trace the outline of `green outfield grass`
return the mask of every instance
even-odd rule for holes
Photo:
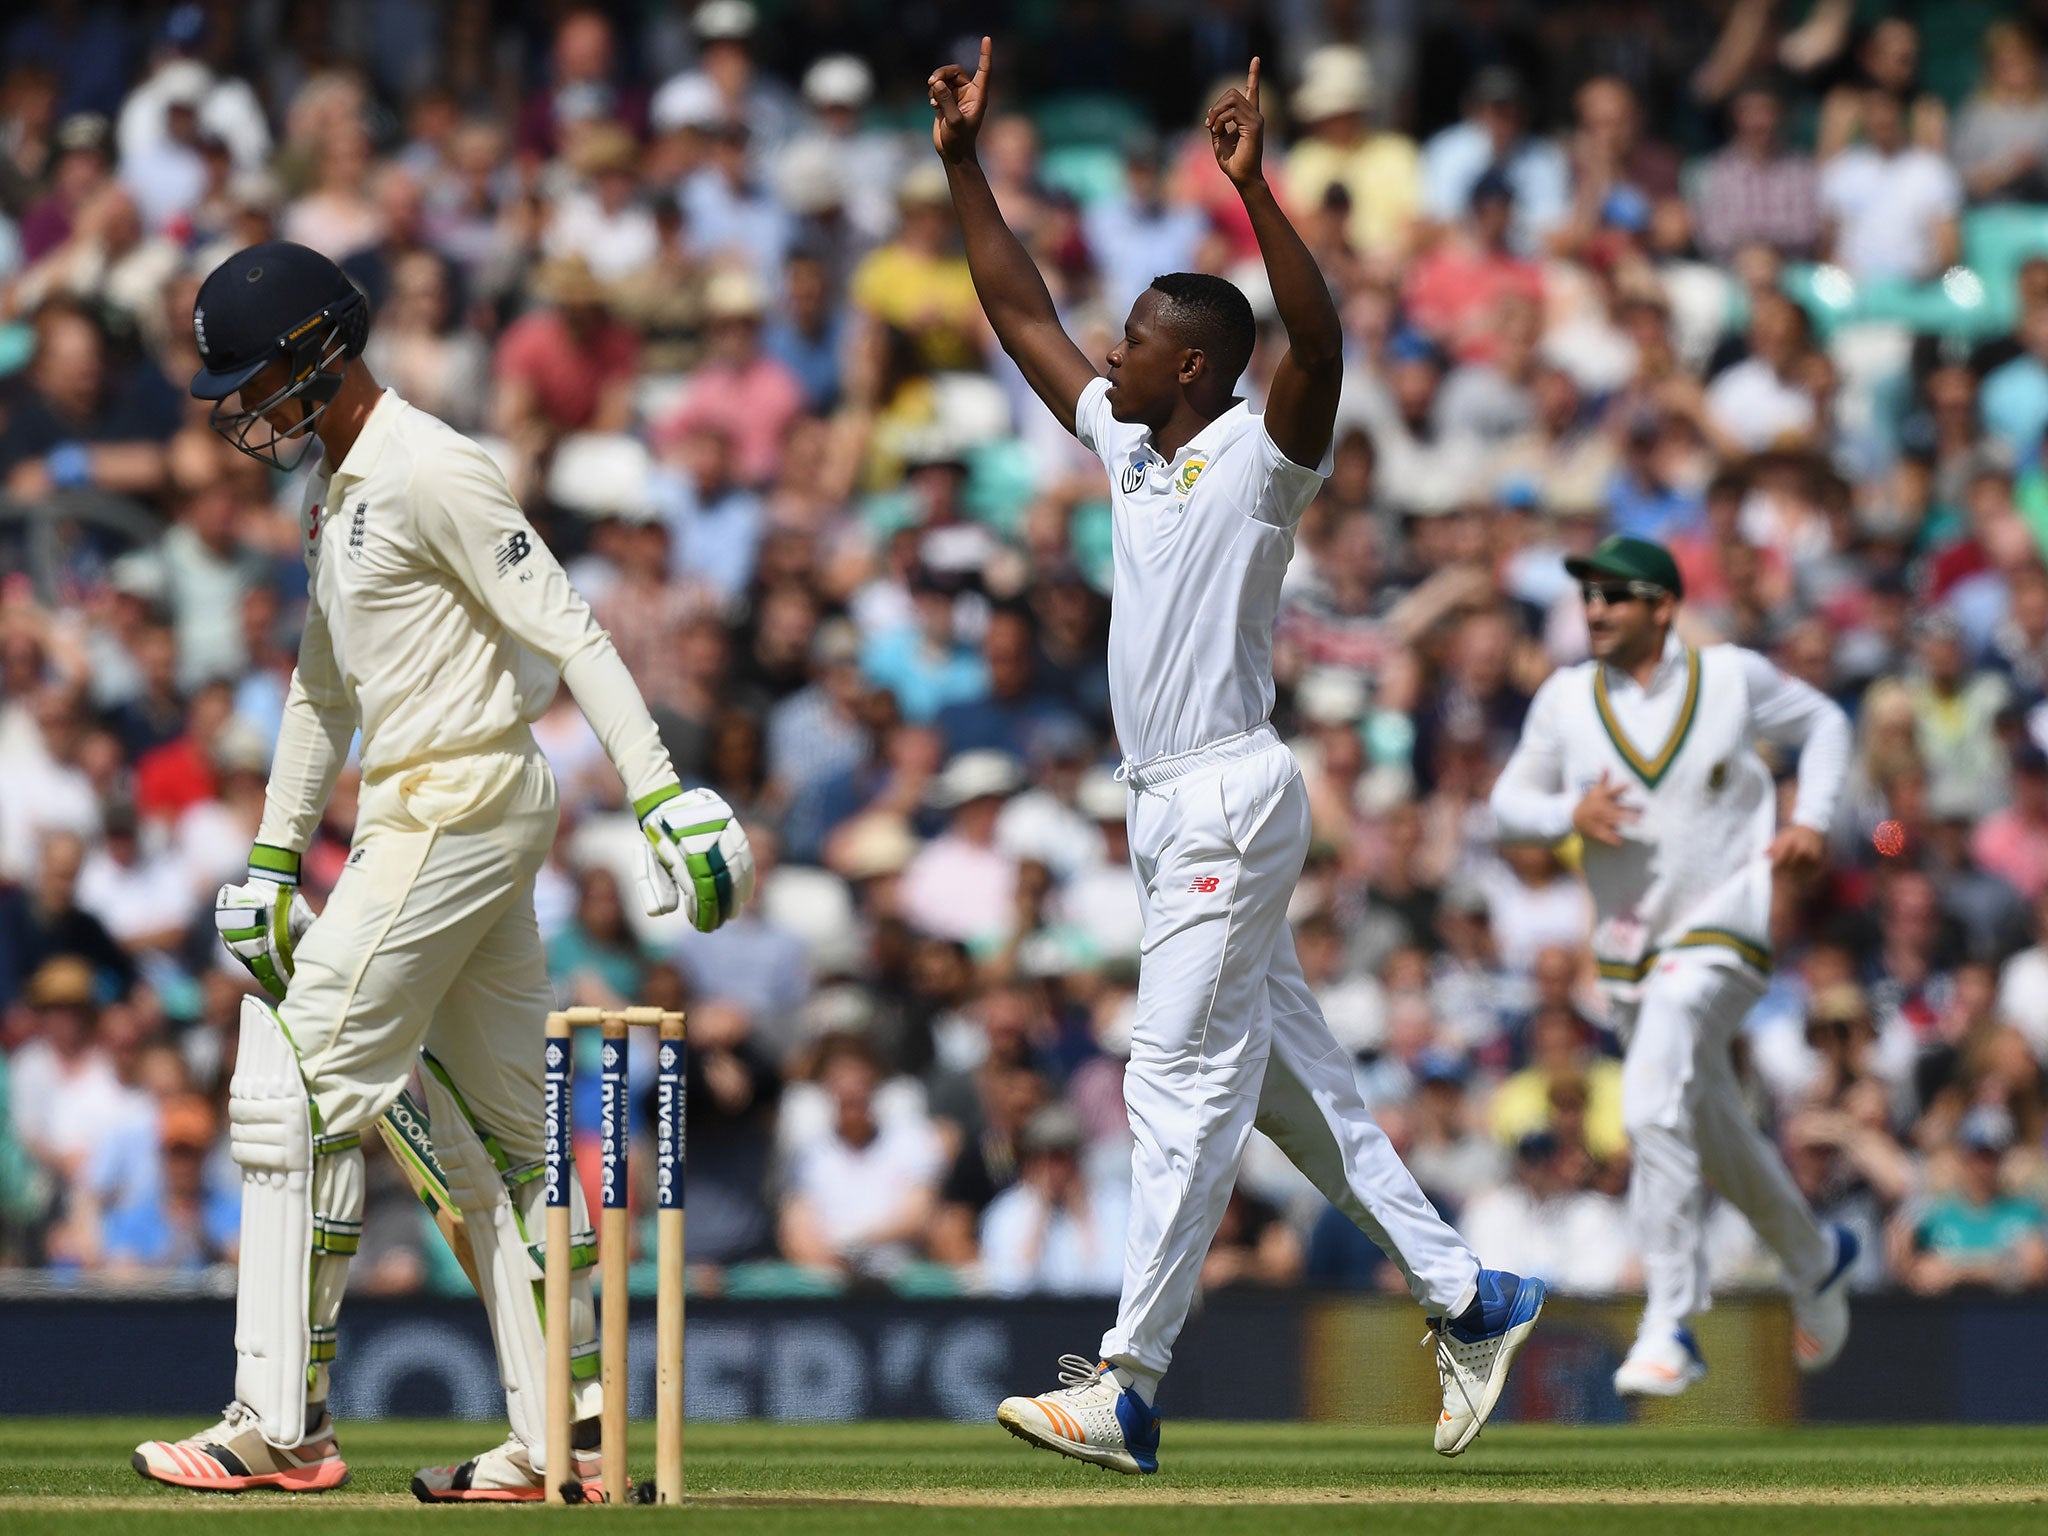
[[[227,1521],[221,1536],[294,1531],[344,1536],[423,1531],[438,1522],[546,1525],[612,1520],[673,1522],[695,1534],[968,1533],[972,1536],[1099,1531],[1109,1536],[1284,1536],[1331,1531],[1369,1531],[1378,1536],[1691,1536],[1727,1532],[1829,1536],[2048,1531],[2048,1430],[1959,1428],[1724,1430],[1495,1428],[1456,1463],[1429,1451],[1426,1425],[1398,1432],[1341,1426],[1168,1424],[1160,1476],[1131,1480],[1029,1449],[990,1425],[695,1425],[689,1429],[687,1509],[422,1508],[406,1492],[415,1467],[473,1454],[490,1435],[486,1426],[428,1422],[344,1426],[343,1445],[355,1474],[349,1487],[327,1496],[197,1496],[144,1483],[126,1464],[134,1442],[181,1427],[136,1421],[0,1419],[0,1529],[10,1536],[199,1535],[207,1521]],[[652,1431],[636,1424],[636,1465],[648,1467]]]

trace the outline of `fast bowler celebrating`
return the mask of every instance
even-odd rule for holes
[[[1155,1400],[1255,1122],[1399,1265],[1429,1316],[1445,1394],[1435,1448],[1455,1456],[1479,1433],[1544,1302],[1541,1283],[1485,1269],[1434,1210],[1362,1104],[1349,1066],[1304,980],[1285,915],[1310,842],[1309,804],[1296,762],[1267,720],[1274,699],[1271,635],[1298,519],[1326,476],[1341,370],[1341,328],[1322,276],[1262,177],[1258,65],[1211,109],[1207,122],[1218,164],[1239,190],[1259,242],[1290,347],[1276,369],[1262,416],[1232,392],[1254,349],[1250,303],[1227,281],[1197,273],[1162,276],[1136,301],[1102,378],[1064,332],[1035,264],[1006,226],[974,153],[988,98],[991,45],[984,37],[975,75],[947,65],[929,77],[935,144],[945,163],[977,292],[998,338],[1058,420],[1104,460],[1114,492],[1114,593],[1108,664],[1113,713],[1124,750],[1132,863],[1145,911],[1141,974],[1125,1098],[1134,1139],[1131,1213],[1119,1314],[1096,1356],[1066,1356],[1060,1389],[1001,1402],[998,1421],[1028,1442],[1131,1474],[1156,1471],[1160,1431]]]
[[[1733,1203],[1781,1260],[1793,1297],[1795,1358],[1806,1371],[1834,1361],[1848,1337],[1847,1277],[1859,1245],[1846,1227],[1822,1228],[1747,1110],[1731,1059],[1732,1042],[1767,983],[1773,874],[1801,877],[1818,871],[1849,761],[1851,730],[1841,710],[1811,686],[1786,676],[1758,654],[1730,645],[1686,646],[1672,630],[1683,584],[1672,556],[1660,545],[1618,535],[1565,566],[1581,582],[1593,659],[1553,674],[1536,693],[1518,746],[1491,795],[1502,838],[1554,842],[1576,829],[1584,841],[1583,869],[1597,913],[1593,944],[1602,986],[1626,1046],[1622,1103],[1633,1156],[1630,1209],[1645,1258],[1646,1308],[1636,1342],[1613,1380],[1619,1394],[1676,1396],[1706,1372],[1687,1320],[1710,1307],[1704,1237],[1706,1185]],[[1796,805],[1780,831],[1773,777],[1753,746],[1761,737],[1800,747]]]
[[[436,1149],[468,1230],[506,1394],[511,1438],[460,1466],[423,1469],[412,1485],[421,1500],[540,1500],[548,1473],[595,1487],[599,1392],[589,1280],[593,1238],[576,1188],[577,1466],[544,1468],[540,1073],[544,1016],[551,1003],[532,893],[557,825],[556,784],[529,730],[564,679],[632,794],[647,841],[641,887],[650,913],[686,908],[699,930],[715,929],[749,898],[754,868],[746,837],[719,796],[682,790],[631,675],[481,449],[376,383],[361,359],[369,322],[364,297],[329,259],[301,246],[273,242],[238,251],[204,281],[193,323],[203,365],[191,393],[215,401],[212,424],[240,450],[280,469],[295,467],[317,439],[324,460],[301,521],[311,597],[247,883],[222,889],[215,914],[223,937],[281,1003],[245,998],[230,1103],[231,1149],[243,1172],[234,1397],[220,1423],[180,1442],[146,1442],[132,1459],[145,1478],[209,1491],[333,1489],[348,1478],[326,1402],[348,1256],[357,1247],[365,1189],[360,1141],[421,1063]],[[363,779],[353,850],[318,922],[296,892],[300,859],[359,728]]]

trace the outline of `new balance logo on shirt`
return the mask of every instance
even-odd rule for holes
[[[498,574],[503,575],[524,560],[531,553],[531,542],[525,531],[514,531],[498,547],[495,553],[495,561]]]

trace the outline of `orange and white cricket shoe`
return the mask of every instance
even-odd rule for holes
[[[1707,1366],[1690,1331],[1681,1327],[1639,1336],[1612,1380],[1615,1392],[1622,1397],[1652,1396],[1676,1397],[1707,1374]]]
[[[1012,1434],[1034,1445],[1133,1476],[1157,1472],[1161,1416],[1134,1391],[1119,1385],[1108,1362],[1091,1362],[1085,1357],[1065,1354],[1060,1361],[1061,1388],[1033,1397],[1008,1397],[998,1405],[997,1421]]]
[[[1794,1359],[1800,1371],[1811,1373],[1827,1369],[1841,1355],[1850,1331],[1849,1280],[1861,1250],[1860,1241],[1849,1228],[1835,1223],[1829,1230],[1835,1246],[1836,1259],[1829,1273],[1814,1290],[1792,1299]]]
[[[547,1481],[533,1466],[526,1446],[511,1436],[503,1443],[458,1465],[421,1468],[411,1482],[411,1491],[420,1502],[539,1502],[545,1499]],[[566,1502],[605,1502],[599,1453],[579,1449],[573,1453],[574,1475],[563,1488]]]
[[[280,1449],[263,1440],[256,1414],[238,1401],[229,1403],[219,1424],[179,1442],[151,1441],[136,1447],[130,1463],[146,1479],[195,1490],[226,1493],[271,1489],[293,1492],[319,1492],[337,1488],[348,1482],[350,1471],[340,1455],[331,1419],[324,1409],[298,1446]]]

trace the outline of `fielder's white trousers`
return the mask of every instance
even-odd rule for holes
[[[545,1014],[553,1004],[533,902],[534,881],[553,841],[558,816],[556,787],[549,766],[522,726],[497,750],[401,770],[362,787],[353,850],[327,905],[295,954],[296,971],[280,1010],[326,1132],[368,1130],[408,1080],[423,1045],[445,1066],[479,1122],[493,1132],[515,1163],[541,1156],[541,1062]]]
[[[1623,1109],[1633,1157],[1629,1197],[1631,1219],[1643,1252],[1646,1295],[1643,1336],[1679,1326],[1711,1306],[1704,1228],[1707,1185],[1733,1204],[1782,1263],[1790,1286],[1807,1290],[1827,1276],[1834,1250],[1774,1147],[1750,1115],[1733,1063],[1732,1046],[1746,1016],[1765,990],[1762,978],[1732,955],[1704,948],[1669,953],[1656,964],[1633,1003],[1616,1003],[1616,1022],[1628,1041],[1623,1076]]]
[[[1413,1295],[1433,1315],[1457,1314],[1476,1295],[1477,1260],[1429,1202],[1359,1098],[1349,1056],[1333,1039],[1303,976],[1285,913],[1310,844],[1310,805],[1295,760],[1269,725],[1197,752],[1132,771],[1127,816],[1132,861],[1145,912],[1142,961],[1125,1095],[1133,1138],[1131,1207],[1119,1318],[1101,1344],[1101,1357],[1151,1375],[1164,1375],[1254,1125],[1273,1139],[1320,1189],[1403,1270]]]

